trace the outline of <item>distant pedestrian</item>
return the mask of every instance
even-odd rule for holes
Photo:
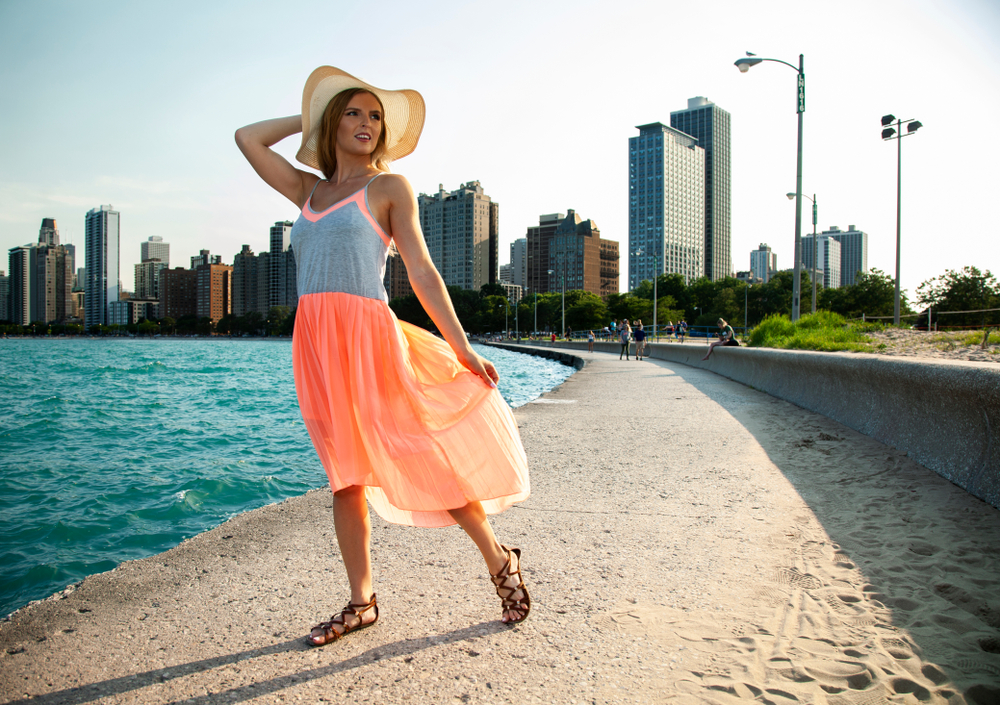
[[[553,330],[553,332],[551,334],[551,343],[554,344],[556,340],[556,335]]]
[[[677,334],[680,343],[684,344],[687,331],[687,326],[686,321],[682,319],[679,323],[677,327]]]
[[[636,360],[638,361],[642,359],[646,346],[646,336],[642,322],[638,320],[636,329],[634,332],[636,343]]]
[[[595,336],[593,330],[588,330],[588,352],[592,353],[594,345],[595,340]]]
[[[666,331],[668,338],[675,335],[675,330],[674,325],[672,321],[668,321],[667,328],[666,326]]]
[[[622,345],[622,349],[620,355],[620,361],[624,355],[626,360],[629,360],[629,350],[631,338],[631,329],[628,320],[626,319],[621,322],[619,338]]]
[[[717,324],[720,329],[719,340],[710,344],[708,352],[702,360],[708,360],[715,347],[720,346],[740,346],[735,337],[735,334],[732,328],[723,318],[718,319]]]

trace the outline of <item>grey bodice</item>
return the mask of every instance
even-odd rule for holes
[[[316,293],[339,292],[388,301],[383,281],[390,239],[374,219],[368,206],[367,193],[369,182],[365,187],[317,214],[311,207],[312,192],[291,231],[291,243],[297,267],[297,287],[299,296]]]

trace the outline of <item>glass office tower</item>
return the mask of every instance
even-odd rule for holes
[[[680,273],[688,283],[704,275],[705,152],[690,135],[657,122],[636,127],[641,131],[638,136],[629,138],[629,237],[628,244],[629,272],[628,289],[633,290],[644,280],[651,280],[660,273]]]
[[[109,325],[109,304],[118,300],[120,291],[119,258],[120,235],[119,228],[120,214],[109,205],[103,205],[89,211],[85,217],[85,255],[86,259],[85,308],[85,325],[87,329],[97,325]]]
[[[697,139],[700,147],[704,148],[706,155],[705,184],[705,275],[714,281],[733,274],[731,247],[731,166],[730,143],[730,114],[702,96],[688,99],[688,109],[672,112],[670,118],[671,126]]]

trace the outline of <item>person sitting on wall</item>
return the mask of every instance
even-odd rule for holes
[[[719,318],[717,324],[720,329],[719,340],[710,344],[707,354],[702,359],[703,361],[708,360],[715,347],[720,346],[739,346],[732,328],[724,319]]]

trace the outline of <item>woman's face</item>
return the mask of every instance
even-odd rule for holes
[[[352,96],[341,118],[337,132],[337,144],[339,148],[348,154],[357,155],[369,155],[374,151],[383,127],[382,118],[382,111],[378,101],[371,93],[361,92]]]

